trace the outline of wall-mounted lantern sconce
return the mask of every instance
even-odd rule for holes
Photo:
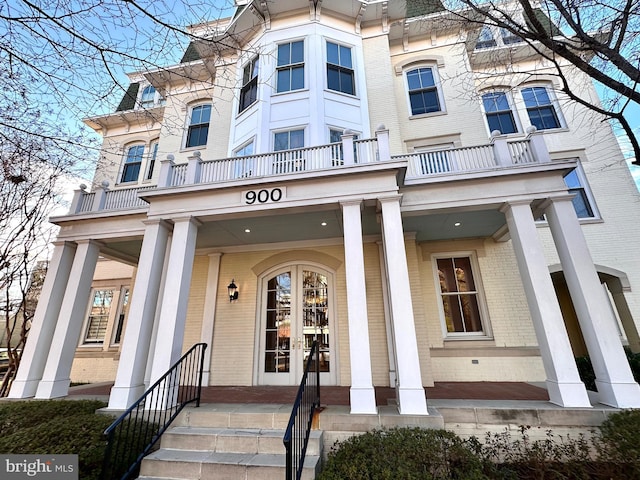
[[[228,291],[230,302],[232,302],[238,299],[238,288],[236,284],[234,279],[233,278],[231,282],[228,286]]]

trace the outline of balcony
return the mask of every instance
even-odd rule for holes
[[[162,162],[158,185],[110,190],[106,182],[96,188],[94,192],[87,192],[85,185],[76,191],[69,215],[101,211],[134,210],[143,209],[148,205],[139,195],[145,191],[167,188],[179,188],[193,185],[238,184],[253,179],[266,179],[283,176],[293,179],[303,173],[324,171],[339,174],[362,171],[374,164],[389,162],[404,164],[406,169],[405,184],[440,182],[472,177],[515,173],[517,168],[550,162],[550,156],[540,132],[530,131],[526,140],[507,142],[506,137],[498,134],[494,135],[491,144],[390,156],[388,130],[378,130],[374,139],[356,140],[352,134],[346,134],[340,143],[240,157],[212,160],[202,160],[200,153],[195,151],[185,164],[176,164],[172,155]]]

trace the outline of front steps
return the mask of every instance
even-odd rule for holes
[[[291,405],[235,404],[203,404],[200,408],[186,407],[161,439],[160,449],[144,458],[139,479],[150,480],[171,479],[188,480],[209,479],[216,480],[282,480],[285,475],[285,451],[282,441],[290,413]],[[322,432],[313,429],[309,442],[302,479],[313,480],[319,470],[322,451]]]

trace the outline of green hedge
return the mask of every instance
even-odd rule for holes
[[[578,369],[579,375],[588,390],[597,391],[595,380],[595,373],[590,358],[586,356],[575,358]],[[624,347],[625,353],[635,380],[640,383],[640,353],[633,353],[629,347]]]
[[[417,428],[399,428],[388,430],[374,430],[337,443],[330,453],[319,480],[361,480],[422,479],[426,480],[445,479],[472,480],[486,479],[501,480],[606,480],[617,479],[640,480],[640,410],[630,410],[611,415],[591,437],[556,436],[549,430],[545,439],[532,441],[529,437],[529,427],[521,427],[520,435],[514,439],[508,431],[498,434],[488,434],[482,442],[474,437],[464,441],[451,432],[442,430],[425,430]]]

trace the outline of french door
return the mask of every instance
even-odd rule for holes
[[[335,369],[333,351],[332,277],[330,273],[319,268],[305,265],[295,265],[279,269],[264,277],[262,284],[260,348],[258,371],[258,383],[266,385],[296,385],[300,383],[304,369],[305,362],[309,355],[313,341],[317,339],[320,349],[320,363],[321,383],[326,384],[335,384]]]

